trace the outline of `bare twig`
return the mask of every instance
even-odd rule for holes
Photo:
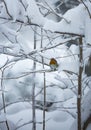
[[[48,73],[53,71],[49,69],[44,69],[42,70],[32,70],[34,71],[24,73],[18,76],[12,77],[3,77],[3,81],[4,80],[17,79],[22,78],[29,75],[33,73],[44,73],[44,72]],[[1,77],[0,79],[2,79]]]
[[[4,33],[2,33],[7,39],[8,41],[9,39],[9,42],[13,43],[15,42],[11,41],[9,37]]]
[[[29,53],[28,55],[30,56],[36,53],[47,50],[54,48],[58,46],[62,45],[71,40],[74,40],[78,38],[79,37],[75,36],[70,38],[64,39],[63,38],[63,42],[53,45],[51,45],[48,47],[45,46],[45,47],[38,49],[40,50],[35,50]]]
[[[19,32],[21,30],[22,26],[22,24],[20,24],[20,26],[17,30],[16,32]]]
[[[56,31],[53,33],[65,34],[75,36],[84,37],[84,35],[83,34],[79,34],[67,32],[60,32],[62,31],[58,32],[60,31]]]
[[[74,83],[74,82],[70,77],[68,73],[66,73],[66,74],[68,78],[71,82],[73,86],[74,87],[70,88],[73,93],[74,91],[75,96],[77,93],[76,94],[77,89]],[[75,88],[75,92],[73,89],[71,88]]]
[[[78,77],[78,74],[72,71],[66,70],[62,70],[65,72],[72,75],[73,74],[77,75]]]
[[[66,112],[71,115],[74,119],[76,119],[76,115],[75,115],[71,112],[68,110],[61,110],[65,112]]]
[[[4,68],[7,64],[9,60],[7,59],[5,63],[1,68],[0,66],[0,69]]]
[[[3,82],[4,72],[4,68],[1,69],[2,74],[1,83],[2,96],[3,106],[4,114],[6,114],[6,106],[5,101],[4,88]],[[5,124],[6,122],[7,130],[11,130],[9,128],[9,125],[7,120],[6,118]],[[7,63],[7,62],[6,61],[6,63]]]
[[[25,126],[26,125],[31,124],[29,123],[33,123],[33,121],[29,121],[29,122],[24,123],[16,127],[18,128],[14,129],[16,130],[20,129],[20,128]]]
[[[5,4],[6,11],[10,18],[13,19],[11,15],[8,10],[7,4],[6,4],[5,0],[3,0],[4,6]]]
[[[89,9],[85,2],[82,0],[80,0],[84,5],[87,10],[88,13],[90,18],[91,18],[91,14]],[[90,2],[91,2],[91,1],[90,0]]]
[[[26,12],[28,6],[29,5],[25,6],[22,0],[19,0],[19,1],[22,5],[24,8]]]
[[[59,17],[63,19],[69,24],[71,21],[69,21],[61,15],[61,16],[55,12],[55,10],[44,0],[44,1],[48,7],[49,7],[53,14],[54,14]]]

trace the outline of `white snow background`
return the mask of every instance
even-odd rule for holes
[[[8,47],[7,51],[8,55],[2,54],[0,56],[0,68],[9,60],[10,64],[19,59],[16,57],[10,56],[10,54],[18,54],[23,51],[24,54],[28,55],[30,52],[37,51],[38,54],[46,58],[45,62],[47,65],[49,64],[49,60],[52,56],[55,57],[61,57],[73,54],[74,56],[69,57],[65,60],[63,57],[59,62],[59,67],[57,72],[46,73],[46,77],[47,85],[55,83],[54,88],[48,87],[47,91],[50,96],[46,96],[48,101],[63,101],[55,105],[59,109],[46,112],[46,130],[61,130],[59,129],[66,130],[77,130],[76,117],[76,111],[75,106],[76,108],[77,90],[71,89],[72,83],[71,81],[63,70],[73,71],[74,73],[78,73],[78,69],[79,65],[78,57],[74,55],[79,53],[79,48],[75,45],[70,46],[69,52],[65,45],[61,46],[61,47],[54,50],[47,50],[46,53],[42,53],[38,44],[37,46],[37,50],[33,50],[33,32],[28,26],[24,26],[20,31],[17,31],[18,26],[17,22],[14,27],[12,24],[18,20],[22,21],[26,24],[28,20],[27,17],[28,15],[30,22],[38,25],[42,28],[49,31],[54,32],[58,32],[71,33],[75,34],[84,35],[84,46],[89,44],[91,47],[91,20],[86,9],[82,3],[76,7],[67,11],[63,16],[63,18],[60,22],[56,22],[43,16],[39,11],[39,8],[34,0],[29,0],[23,1],[26,8],[26,12],[18,0],[5,0],[9,13],[12,18],[12,22],[3,24],[4,20],[0,20],[0,54],[2,51],[2,46]],[[2,108],[1,110],[0,115],[0,122],[8,120],[9,124],[10,130],[16,130],[14,129],[23,130],[32,130],[32,122],[31,124],[32,116],[32,105],[31,107],[32,102],[20,101],[22,102],[17,102],[6,107],[6,113],[5,115]],[[26,98],[26,95],[22,95],[18,89],[21,89],[22,83],[25,79],[23,78],[18,79],[6,80],[4,84],[4,90],[1,89],[0,94],[4,91],[6,96],[6,101],[15,102],[22,98]],[[16,77],[20,75],[25,72],[32,71],[32,65],[30,65],[34,62],[30,59],[24,59],[26,60],[21,59],[21,60],[12,65],[5,70],[5,76],[12,77]],[[88,117],[90,113],[91,108],[90,104],[91,100],[91,96],[86,96],[90,95],[91,91],[86,90],[87,94],[83,99],[84,101],[82,106],[84,109],[82,116],[82,122],[84,122]],[[43,121],[43,111],[36,108],[36,114],[37,130],[43,130],[41,122]],[[42,88],[43,84],[43,78],[40,73],[36,77],[35,81],[37,85],[36,89],[36,93]],[[30,81],[28,84],[25,90],[23,84],[23,92],[25,91],[28,93],[31,89],[31,75],[29,75]],[[9,17],[4,9],[5,5],[2,3],[3,8],[2,9],[0,15],[7,18]],[[5,123],[0,123],[0,130],[7,130]],[[91,49],[88,48],[84,53],[86,58],[91,52]],[[11,41],[14,41],[14,43],[7,42],[7,38],[4,39],[3,33],[9,37]],[[65,42],[65,40],[60,38],[56,40],[53,42],[57,44],[60,42]],[[91,14],[91,2],[87,1],[86,4],[88,7]],[[76,87],[77,84],[77,77],[74,75],[71,77],[74,78],[74,83]],[[42,65],[38,63],[36,70],[41,70]],[[65,108],[75,107],[71,111],[69,108],[66,112]],[[37,100],[38,99],[42,100],[41,96],[37,96]],[[45,65],[45,69],[50,69],[49,66],[46,66]],[[2,75],[2,71],[0,71],[0,79]],[[91,130],[91,126],[89,126],[87,130]],[[14,36],[17,36],[17,43]],[[47,39],[44,42],[46,47]],[[49,1],[53,7],[53,2]],[[0,102],[2,102],[2,98],[0,96]],[[49,48],[54,45],[48,45]],[[3,107],[1,103],[1,108]],[[52,36],[53,38],[55,34]],[[67,40],[71,38],[65,39]],[[60,16],[61,18],[61,13]],[[75,91],[75,95],[74,92]]]

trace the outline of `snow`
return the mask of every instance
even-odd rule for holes
[[[7,57],[5,55],[1,54],[0,57],[0,68],[6,63],[7,59]]]
[[[55,130],[57,128],[59,130],[64,128],[64,130],[65,130],[68,128],[69,130],[70,126],[70,125],[65,125],[65,128],[63,124],[65,122],[67,124],[68,124],[69,121],[73,121],[72,118],[65,112],[55,111],[57,112],[46,112],[46,126],[47,130],[51,130],[49,129]],[[17,113],[10,115],[7,116],[9,120],[13,122],[13,123],[17,125],[17,127],[21,126],[22,125],[24,126],[19,128],[19,130],[23,130],[27,128],[27,130],[28,130],[32,129],[32,125],[31,123],[27,125],[24,125],[22,124],[25,124],[23,123],[31,122],[32,118],[32,110],[30,109],[26,109],[28,110],[23,110]],[[42,122],[43,112],[40,110],[36,110],[36,122]],[[42,129],[42,124],[37,124],[37,129],[43,130]],[[18,104],[15,105],[18,106]],[[70,119],[68,118],[70,117]]]
[[[3,15],[4,19],[3,18],[0,23],[0,76],[1,80],[0,87],[3,87],[4,91],[3,92],[5,97],[5,101],[6,107],[5,106],[6,113],[3,112],[2,89],[0,88],[0,129],[7,130],[5,123],[6,119],[9,124],[10,130],[14,130],[18,128],[20,130],[32,130],[32,102],[31,102],[33,83],[35,82],[35,95],[36,102],[40,100],[39,104],[35,104],[43,106],[42,102],[44,98],[44,76],[43,78],[44,73],[36,73],[35,77],[31,74],[24,77],[21,76],[29,72],[33,72],[34,59],[39,61],[36,64],[36,70],[38,71],[45,70],[46,94],[46,101],[54,104],[47,108],[46,115],[46,129],[49,130],[61,130],[59,129],[66,130],[77,130],[77,91],[78,82],[79,62],[79,47],[73,43],[72,45],[68,46],[65,44],[69,41],[77,39],[79,37],[66,37],[58,35],[54,32],[70,33],[77,34],[82,36],[84,35],[83,43],[83,48],[84,54],[83,54],[85,65],[88,57],[91,53],[91,49],[88,45],[88,43],[90,47],[91,41],[91,18],[90,18],[87,10],[83,4],[79,4],[79,6],[69,10],[63,15],[63,19],[59,21],[51,19],[47,17],[44,17],[36,3],[35,0],[22,0],[22,2],[19,0],[5,0],[7,5],[8,13],[3,2],[0,6],[0,20]],[[82,86],[85,88],[84,93],[82,99],[82,126],[91,113],[91,92],[90,88],[91,84],[89,80],[86,85],[86,78]],[[43,110],[36,109],[36,115],[37,129],[42,130],[43,128],[42,124],[43,118]],[[51,57],[55,57],[59,64],[58,71],[53,72],[49,67],[49,61]],[[52,8],[54,8],[54,4],[58,0],[52,1],[47,0],[48,4],[50,4]],[[91,14],[91,2],[85,2],[90,12]],[[38,25],[37,32],[34,28],[34,25],[30,27],[31,23],[36,25]],[[43,29],[43,40],[41,37],[41,29]],[[34,50],[34,40],[36,40],[37,44]],[[44,69],[41,62],[44,57]],[[4,79],[2,79],[2,69],[4,72]],[[34,39],[34,33],[38,36]],[[41,44],[39,44],[43,42],[43,48],[41,48]],[[90,124],[87,129],[87,130],[91,129]],[[44,5],[45,1],[40,0]],[[5,63],[9,60],[6,66]],[[6,18],[10,18],[6,20],[5,22],[5,18]],[[85,77],[84,73],[82,77]],[[78,98],[80,98],[80,95],[78,95]],[[11,77],[13,79],[8,79]],[[61,14],[58,15],[61,16]],[[31,53],[34,52],[34,54]]]
[[[58,123],[60,122],[64,122],[68,120],[69,116],[69,114],[67,112],[63,111],[59,112],[61,111],[55,111],[52,116],[54,121]]]
[[[15,124],[13,123],[11,122],[13,121],[7,120],[8,121],[8,125],[10,130],[15,130],[16,128]],[[0,130],[7,130],[7,127],[5,122],[1,123],[0,124]]]
[[[18,33],[20,34],[17,34],[17,39],[19,44],[21,48],[24,52],[22,53],[28,54],[31,50],[31,46],[30,48],[29,43],[31,44],[33,44],[29,42],[31,41],[27,41],[22,35],[23,34]]]
[[[50,20],[46,20],[46,22],[44,26],[44,29],[53,31],[54,33],[55,31],[58,32],[56,31],[63,33],[61,32],[66,33],[70,33],[82,35],[86,35],[85,36],[86,43],[89,43],[90,45],[91,41],[91,36],[90,38],[91,34],[91,29],[88,28],[91,26],[91,19],[89,15],[88,14],[88,13],[83,4],[80,4],[80,5],[74,8],[69,10],[65,13],[63,17],[67,20],[62,19],[59,23],[58,21],[58,23],[51,20],[49,21]],[[86,4],[89,5],[89,10],[91,10],[91,3],[89,2]],[[68,21],[70,22],[67,22]]]
[[[91,130],[91,124],[89,124],[87,128],[87,130]]]
[[[63,93],[65,101],[66,100],[72,98],[74,94],[70,89],[66,89]]]
[[[91,19],[88,14],[88,12],[86,12],[85,25],[85,39],[87,44],[91,44],[91,29],[88,28],[91,27]],[[90,9],[88,10],[91,10],[91,6]],[[91,3],[90,2],[90,4],[91,4]],[[90,13],[91,13],[91,12],[90,11]]]
[[[72,129],[77,130],[77,120],[75,120],[70,128],[70,130],[74,130]]]
[[[21,111],[21,110],[24,111],[22,110],[27,110],[31,108],[31,105],[29,103],[25,102],[20,102],[18,103],[12,104],[12,105],[6,108],[6,110],[8,115],[12,115],[17,113]]]
[[[82,110],[82,122],[84,123],[89,116],[90,116],[91,110],[91,105],[88,104],[91,104],[91,90],[90,90],[83,99],[82,103],[83,101]]]
[[[10,17],[11,15],[14,21],[18,20],[16,19],[22,20],[22,18],[25,22],[26,19],[24,7],[22,5],[18,0],[11,1],[9,0],[5,0],[5,1],[7,5],[8,12],[10,15]]]
[[[0,116],[0,122],[2,122],[6,121],[6,115],[3,113],[1,113]]]
[[[37,6],[34,0],[27,0],[28,6],[27,10],[27,14],[30,19],[31,22],[34,23],[39,24],[39,26],[40,24],[42,27],[45,22],[45,18],[41,15]]]
[[[31,24],[32,23],[33,23],[43,27],[45,30],[49,30],[53,32],[57,31],[58,32],[62,32],[77,34],[86,36],[85,37],[86,43],[91,43],[91,39],[90,37],[91,33],[91,29],[88,28],[91,26],[91,20],[89,15],[87,9],[86,10],[83,4],[81,4],[78,6],[74,8],[69,10],[63,15],[63,19],[59,22],[56,22],[43,17],[43,16],[40,12],[38,6],[37,6],[35,1],[33,0],[27,0],[27,5],[25,5],[25,7],[27,6],[27,12],[25,9],[22,5],[22,3],[17,0],[10,2],[12,1],[6,0],[8,10],[11,16],[13,17],[14,21],[18,19],[18,20],[27,21],[26,19],[27,19],[26,17],[28,16]],[[87,2],[86,5],[87,5],[89,10],[91,10],[91,3],[89,2]],[[12,6],[12,10],[11,8]],[[21,18],[20,16],[21,14]]]
[[[83,5],[79,5],[79,6],[67,11],[64,15],[64,18],[68,20],[70,22],[67,23],[64,19],[62,20],[58,23],[57,23],[50,21],[46,22],[45,26],[43,27],[46,29],[48,29],[52,31],[66,32],[78,34],[84,34],[84,21],[85,21],[84,17],[83,17],[85,13],[84,6]],[[74,31],[73,29],[74,27]]]

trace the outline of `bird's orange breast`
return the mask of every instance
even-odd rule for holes
[[[50,65],[53,64],[57,64],[57,61],[55,59],[51,59],[50,61]]]

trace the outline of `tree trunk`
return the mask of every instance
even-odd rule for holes
[[[36,113],[35,109],[36,111],[35,104],[35,89],[36,83],[35,85],[35,80],[33,82],[32,95],[32,113],[33,111],[32,115],[33,125],[32,130],[36,130]],[[35,30],[34,35],[34,49],[36,49],[36,35],[37,27],[35,25],[35,29],[33,30]],[[36,61],[34,61],[33,66],[33,70],[37,69],[36,68]],[[33,74],[33,78],[34,80],[36,75],[34,72]]]
[[[1,85],[2,95],[3,107],[4,113],[6,116],[6,110],[5,99],[4,92],[3,79],[4,73],[4,69],[2,69],[2,74]],[[5,122],[6,124],[7,130],[11,130],[9,128],[9,125],[7,120],[7,118]]]
[[[78,82],[78,89],[77,102],[77,110],[78,118],[77,117],[78,124],[77,122],[78,125],[78,130],[81,130],[81,106],[82,92],[82,78],[83,64],[83,55],[82,42],[82,37],[80,37],[79,40],[79,69]]]
[[[44,96],[43,109],[43,130],[45,130],[45,113],[46,101],[46,80],[45,73],[44,71],[43,76],[44,80],[43,78],[44,82],[44,94],[43,92]],[[41,49],[43,46],[43,29],[41,29]],[[43,68],[44,70],[44,60],[42,56],[42,60]]]

